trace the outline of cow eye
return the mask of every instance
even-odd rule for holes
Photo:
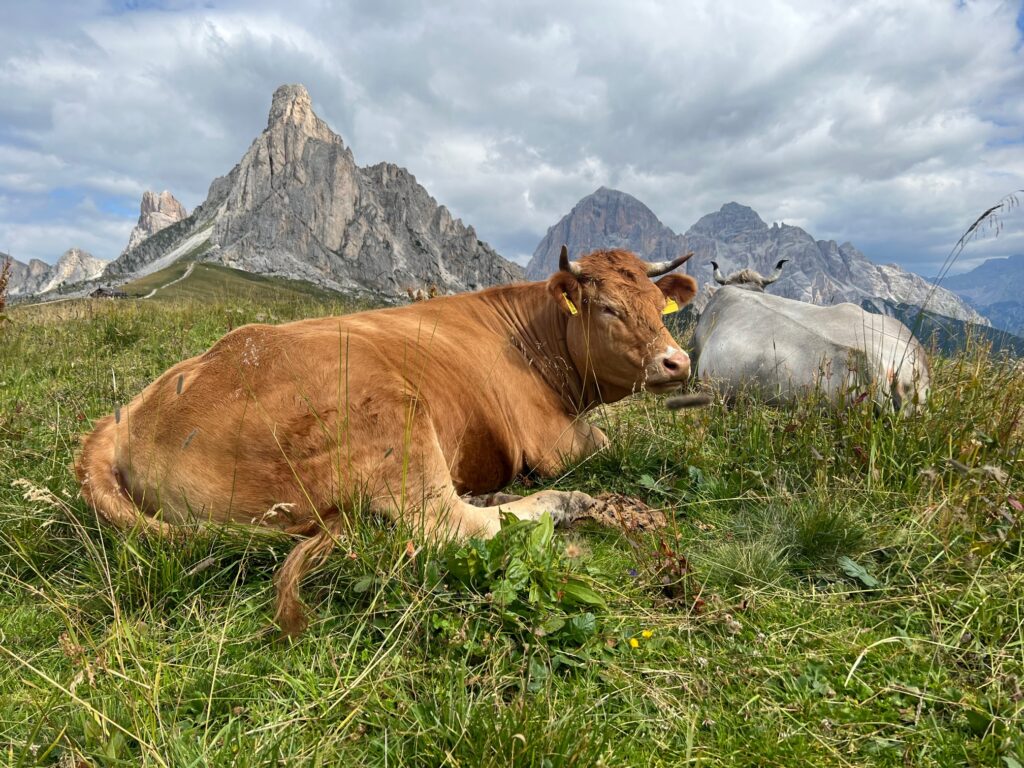
[[[602,314],[607,315],[613,317],[619,318],[620,316],[619,312],[615,309],[604,304],[601,308]]]

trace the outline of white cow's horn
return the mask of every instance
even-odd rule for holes
[[[654,277],[662,275],[675,269],[691,258],[694,254],[691,252],[671,260],[656,262],[647,262],[647,277]]]
[[[564,244],[561,248],[559,259],[559,269],[570,273],[578,277],[582,275],[582,268],[577,262],[569,260],[567,247]]]
[[[713,268],[713,276],[716,282],[723,286],[727,284],[726,278],[722,274],[720,270],[719,266],[716,262],[712,261],[711,265]]]
[[[777,262],[773,274],[761,280],[761,286],[763,287],[771,284],[777,281],[781,275],[783,265],[789,260],[787,259],[782,259]]]

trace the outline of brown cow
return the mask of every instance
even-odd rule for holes
[[[662,311],[670,299],[682,306],[696,294],[694,278],[672,273],[655,283],[649,278],[670,271],[690,256],[651,265],[622,250],[595,252],[571,263],[563,246],[559,271],[545,282],[517,284],[390,309],[271,325],[247,325],[229,333],[203,354],[173,366],[130,403],[99,421],[85,442],[75,467],[85,500],[109,523],[168,534],[175,525],[194,520],[261,524],[311,536],[295,547],[277,574],[277,622],[286,633],[299,632],[305,624],[297,593],[298,580],[328,553],[353,510],[365,507],[414,521],[427,535],[492,536],[500,527],[499,506],[475,507],[458,495],[494,492],[528,469],[549,476],[607,443],[605,435],[580,415],[642,388],[665,393],[688,379],[689,359],[662,324]],[[545,491],[500,506],[527,520],[549,511],[557,521],[574,516],[594,500],[582,493]]]

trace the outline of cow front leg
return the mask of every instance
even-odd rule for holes
[[[502,513],[510,513],[521,520],[538,520],[546,513],[550,514],[555,525],[563,525],[585,516],[599,503],[588,494],[576,491],[558,491],[548,490],[513,500],[487,506],[476,506],[453,494],[447,500],[433,499],[423,506],[425,534],[435,538],[463,538],[475,536],[489,538],[497,534],[501,526]]]
[[[477,495],[466,494],[462,496],[462,500],[476,507],[486,507],[507,504],[525,498],[520,495],[499,492]]]
[[[511,513],[521,520],[536,520],[548,512],[556,525],[568,524],[586,514],[599,503],[590,495],[579,491],[563,491],[549,490],[539,492],[508,503],[501,503],[482,509],[493,510],[500,517],[502,512]]]

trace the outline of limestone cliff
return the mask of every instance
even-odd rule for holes
[[[298,278],[339,289],[366,289],[393,295],[403,294],[406,289],[434,285],[446,292],[469,290],[522,278],[522,268],[502,258],[427,193],[407,170],[385,163],[366,168],[357,167],[350,149],[313,110],[309,95],[302,85],[281,86],[274,94],[266,128],[254,141],[239,163],[225,176],[213,180],[206,201],[188,217],[153,236],[112,264],[108,274],[113,277],[146,274],[184,257],[212,260],[243,270]]]
[[[140,216],[137,224],[131,232],[128,243],[122,254],[126,253],[134,248],[151,236],[171,225],[187,217],[187,212],[183,205],[169,192],[165,190],[159,194],[146,190],[143,195],[140,207]]]
[[[526,269],[527,277],[536,280],[544,279],[557,270],[560,247],[564,244],[568,245],[573,259],[597,249],[624,248],[652,261],[668,260],[677,256],[685,245],[679,236],[662,223],[648,207],[634,197],[619,191],[602,187],[581,200],[572,211],[550,229],[535,251]]]

